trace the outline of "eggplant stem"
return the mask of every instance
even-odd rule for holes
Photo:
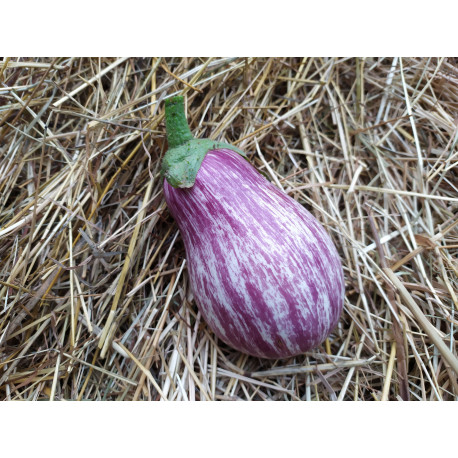
[[[189,127],[186,117],[184,105],[184,96],[177,96],[166,100],[165,103],[165,116],[167,137],[169,149],[175,148],[180,146],[194,138]]]

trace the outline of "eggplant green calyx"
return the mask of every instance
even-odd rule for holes
[[[165,116],[167,137],[169,148],[163,159],[161,172],[171,186],[177,188],[190,188],[194,185],[198,171],[206,154],[210,151],[220,149],[230,149],[246,157],[242,151],[231,145],[209,139],[195,139],[192,135],[186,119],[184,108],[184,98],[181,96],[176,96],[165,101]]]

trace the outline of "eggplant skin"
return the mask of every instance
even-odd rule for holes
[[[342,264],[332,240],[317,220],[300,204],[270,183],[245,159],[235,152],[227,149],[219,149],[207,153],[198,172],[194,186],[186,189],[173,188],[164,179],[164,195],[170,211],[178,224],[185,246],[191,287],[200,311],[210,327],[220,339],[241,352],[264,358],[286,358],[306,352],[322,343],[337,324],[343,307],[344,283]]]

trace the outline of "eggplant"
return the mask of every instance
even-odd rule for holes
[[[340,257],[330,237],[316,219],[299,203],[271,183],[250,164],[242,151],[230,145],[206,139],[194,139],[187,124],[182,96],[166,100],[166,126],[169,149],[163,158],[164,194],[170,212],[177,223],[185,246],[190,284],[198,307],[209,326],[220,339],[239,351],[262,358],[285,358],[301,354],[316,347],[326,339],[337,324],[343,308],[344,290],[344,277]]]

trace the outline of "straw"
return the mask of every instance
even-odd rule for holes
[[[454,58],[95,58],[5,58],[0,61],[0,400],[206,400],[270,400],[337,401],[457,400],[458,254],[457,106],[458,60]],[[200,314],[190,285],[187,259],[180,233],[164,202],[159,163],[167,148],[163,100],[177,94],[184,95],[192,134],[231,143],[244,150],[250,162],[271,181],[312,212],[331,235],[343,262],[346,288],[345,307],[338,325],[323,344],[301,355],[283,360],[265,360],[241,354],[216,338]]]

